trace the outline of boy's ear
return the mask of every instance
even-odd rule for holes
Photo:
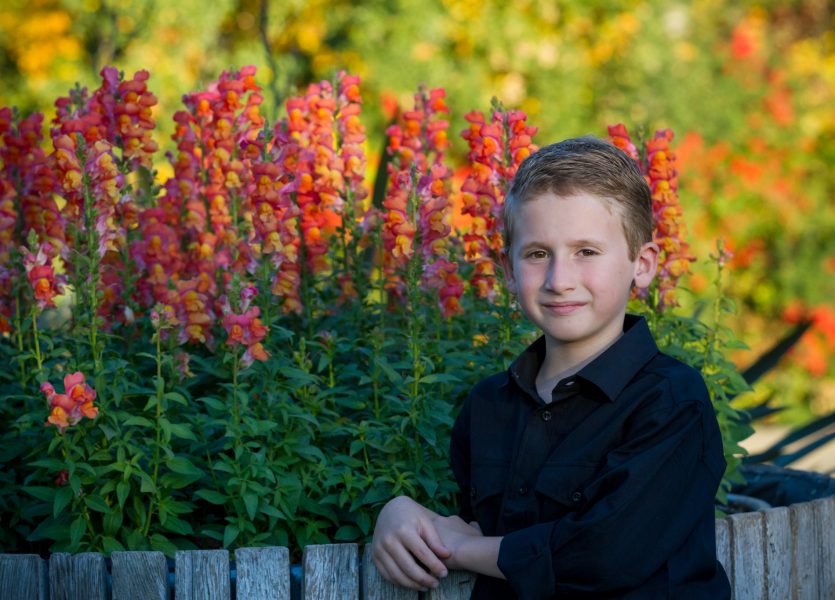
[[[512,265],[512,260],[510,254],[510,250],[507,248],[503,248],[500,253],[500,258],[506,287],[511,294],[516,294],[516,283]]]
[[[647,288],[655,277],[657,270],[659,247],[655,242],[649,242],[642,245],[639,251],[636,261],[634,281],[634,285],[639,288]]]

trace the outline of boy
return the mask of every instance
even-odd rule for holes
[[[714,495],[725,468],[721,437],[705,385],[697,371],[659,352],[644,319],[625,314],[632,287],[648,287],[656,271],[658,247],[652,240],[651,192],[637,167],[626,154],[605,141],[586,136],[542,148],[521,164],[505,203],[505,278],[525,314],[543,333],[507,370],[475,385],[452,429],[451,466],[464,496],[459,517],[442,517],[403,496],[390,501],[379,514],[371,553],[383,577],[413,589],[434,588],[450,567],[480,573],[472,594],[473,599],[628,598],[730,598],[728,580],[715,555]]]

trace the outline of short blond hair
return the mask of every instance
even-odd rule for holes
[[[645,243],[652,241],[654,227],[651,194],[648,184],[634,161],[624,152],[607,141],[590,136],[569,139],[543,147],[522,162],[513,180],[503,207],[504,235],[505,247],[509,251],[513,241],[515,218],[521,204],[546,193],[562,197],[570,196],[580,193],[589,193],[602,199],[620,216],[628,248],[630,260],[634,260]]]

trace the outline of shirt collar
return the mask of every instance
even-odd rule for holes
[[[627,314],[624,321],[624,333],[595,359],[571,377],[587,381],[602,391],[609,401],[614,401],[634,376],[658,351],[657,347],[644,317]],[[509,368],[510,376],[523,388],[536,395],[536,377],[545,355],[545,339],[542,335],[517,357]]]

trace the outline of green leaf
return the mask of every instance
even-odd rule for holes
[[[107,514],[111,512],[110,508],[99,496],[85,495],[84,500],[85,504],[91,509],[99,512]]]
[[[371,527],[371,519],[369,515],[366,511],[361,511],[357,516],[357,524],[359,528],[363,535],[368,535],[370,531]]]
[[[197,437],[192,431],[190,426],[185,424],[173,424],[173,423],[169,425],[171,434],[176,437],[193,441],[197,441]]]
[[[86,524],[83,516],[79,515],[72,523],[70,527],[70,543],[73,548],[77,548],[86,530]]]
[[[187,458],[179,456],[181,457],[174,457],[170,458],[166,461],[167,467],[176,473],[187,475],[197,476],[199,477],[203,475],[203,471],[198,468]]]
[[[189,523],[183,520],[173,516],[169,516],[164,524],[164,528],[169,531],[182,535],[189,535],[193,533],[193,529]]]
[[[178,548],[168,540],[168,538],[161,534],[153,534],[150,539],[151,550],[163,552],[167,557],[175,557]]]
[[[222,544],[224,548],[228,548],[234,541],[238,536],[240,532],[239,528],[235,524],[230,524],[226,526],[224,531]]]
[[[71,488],[67,486],[63,486],[55,493],[53,507],[53,517],[57,517],[71,501],[73,496]]]
[[[69,526],[66,519],[61,519],[47,518],[39,524],[33,532],[25,538],[29,541],[37,541],[45,539],[49,539],[58,541],[68,539],[69,535]]]
[[[244,494],[244,501],[248,516],[253,521],[257,513],[258,505],[258,497],[254,494]]]
[[[54,458],[46,458],[44,459],[37,460],[30,463],[33,466],[40,467],[44,467],[49,469],[53,471],[59,471],[65,468],[66,465],[65,462]]]
[[[115,551],[124,551],[125,547],[117,540],[115,538],[108,536],[102,537],[102,543],[104,550],[106,554],[110,554]]]
[[[51,503],[54,501],[54,497],[57,489],[43,486],[23,486],[23,491],[40,500]]]
[[[117,509],[112,511],[104,516],[102,520],[104,533],[109,536],[115,536],[119,531],[123,522],[123,515],[122,511]]]
[[[361,532],[356,526],[352,525],[344,525],[338,529],[334,536],[335,540],[348,542],[358,540],[361,536]]]
[[[126,482],[122,481],[117,484],[116,489],[117,498],[118,502],[120,508],[123,508],[126,500],[130,491],[130,485]]]
[[[124,421],[123,426],[133,426],[133,425],[150,428],[154,428],[154,423],[147,418],[135,415],[130,417]]]
[[[160,485],[167,489],[182,489],[192,484],[202,477],[199,475],[188,475],[171,472],[163,475],[160,479]]]
[[[203,489],[198,491],[194,494],[195,497],[203,499],[213,504],[219,505],[223,505],[228,501],[229,497],[226,495],[216,491]]]
[[[187,406],[190,404],[183,394],[177,392],[171,391],[173,392],[168,392],[164,394],[163,398],[182,405]]]

